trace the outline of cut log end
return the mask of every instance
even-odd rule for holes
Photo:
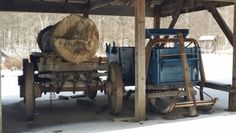
[[[78,64],[85,61],[89,61],[90,59],[94,57],[99,47],[99,36],[98,31],[96,26],[91,19],[87,18],[77,15],[70,15],[65,18],[61,21],[56,24],[57,25],[47,27],[40,32],[38,36],[37,41],[41,50],[46,53],[49,52],[53,52],[62,57],[66,60],[70,62]]]

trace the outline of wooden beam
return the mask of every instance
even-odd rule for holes
[[[120,1],[118,0],[98,0],[100,1],[96,0],[92,0],[89,7],[91,7],[88,9],[93,10],[99,8],[100,8],[109,4],[113,2]]]
[[[77,3],[73,3],[53,2],[32,1],[28,1],[10,0],[0,0],[0,11],[9,11],[26,12],[41,12],[58,13],[83,13],[85,9],[86,5],[86,4]]]
[[[146,119],[146,87],[145,62],[145,0],[135,0],[135,121],[141,121]]]
[[[234,37],[233,52],[233,69],[232,84],[232,88],[235,89],[236,89],[236,2],[234,5],[234,34],[233,38]],[[229,94],[229,100],[228,104],[229,102],[228,109],[230,111],[236,111],[236,92],[232,92],[230,93]]]
[[[89,18],[89,10],[90,6],[89,8],[90,2],[90,0],[88,0],[86,4],[86,5],[83,15],[84,17]]]
[[[110,15],[125,16],[132,16],[136,15],[134,13],[134,8],[133,6],[123,5],[125,6],[121,5],[107,5],[101,8],[98,8],[91,11],[90,10],[90,14],[95,15]],[[153,17],[153,8],[151,7],[146,7],[145,9],[146,13],[146,17]]]
[[[185,51],[184,38],[182,33],[179,33],[178,35],[179,45],[179,49],[181,61],[183,73],[183,77],[185,85],[184,84],[185,88],[184,86],[186,92],[186,96],[188,101],[195,103],[194,90],[192,85],[191,78],[189,73],[189,69],[187,57]],[[190,116],[196,116],[197,114],[196,105],[192,106],[190,106],[189,109]]]
[[[154,8],[154,28],[160,28],[160,20],[161,22],[160,15],[160,7],[157,5],[155,5]]]
[[[172,17],[172,20],[168,28],[171,29],[173,29],[181,13],[181,10],[184,4],[184,0],[181,0],[177,5],[174,13]]]
[[[184,4],[184,0],[182,0],[178,3],[177,3],[174,14],[172,15],[172,19],[168,28],[171,29],[173,29],[175,27],[175,23],[176,24],[179,17],[181,13],[181,10]],[[163,43],[162,42],[161,47],[164,47],[165,43]],[[167,39],[170,37],[168,36],[163,37],[166,39]]]
[[[146,0],[146,6],[149,7],[154,7],[158,5],[162,5],[160,4],[165,0]]]
[[[159,29],[160,27],[160,21],[161,23],[160,14],[160,7],[157,5],[155,5],[154,8],[154,21],[153,25],[154,23],[154,28]],[[155,38],[160,38],[160,36],[156,36]]]
[[[7,0],[0,0],[0,11],[7,11],[26,12],[38,12],[57,13],[77,13],[82,14],[86,12],[87,8],[87,4],[85,3],[74,3],[66,2],[68,3],[58,2],[51,2],[31,1],[20,1],[19,3],[19,0],[11,0],[11,2]],[[105,15],[124,16],[134,16],[134,8],[133,6],[121,5],[107,5],[102,8],[98,8],[88,12],[91,15]],[[153,8],[151,7],[147,7],[146,10],[146,16],[151,17],[153,17]]]
[[[216,7],[209,3],[206,3],[205,6],[212,15],[213,17],[216,21],[220,27],[221,29],[224,33],[227,38],[233,47],[233,34],[231,30],[220,14],[216,8]]]
[[[182,8],[181,13],[190,13],[190,12],[206,10],[206,7],[204,6],[206,2],[204,2],[200,0],[185,0],[184,5]],[[170,16],[174,13],[175,13],[176,2],[177,2],[179,1],[174,2],[174,1],[170,3],[165,3],[165,0],[161,6],[161,17]],[[211,5],[215,5],[213,6],[218,7],[228,6],[234,4],[231,2],[211,2]]]
[[[203,0],[201,1],[205,1],[210,2],[208,1],[213,2],[236,2],[235,0]]]
[[[1,80],[3,79],[0,77],[0,133],[4,132],[3,131],[2,126],[3,128],[2,123],[2,96],[1,98],[2,93],[2,89],[1,85],[2,87],[1,83],[2,84]],[[2,63],[2,56],[0,53],[0,64]],[[0,66],[0,74],[1,76],[1,72],[2,68],[1,65]],[[2,50],[0,47],[0,52]],[[0,15],[0,17],[1,17],[1,16]]]

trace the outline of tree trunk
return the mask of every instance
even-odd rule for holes
[[[68,61],[74,63],[78,64],[84,61],[88,61],[93,57],[94,57],[99,47],[99,36],[97,28],[95,24],[88,18],[83,17],[78,15],[70,15],[65,18],[61,21],[54,25],[46,27],[46,28],[40,31],[37,38],[38,45],[42,52],[47,53],[54,53]]]

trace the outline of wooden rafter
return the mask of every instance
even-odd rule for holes
[[[231,30],[220,14],[216,8],[216,7],[208,3],[206,3],[205,6],[212,15],[222,30],[227,38],[233,47],[233,34]]]
[[[120,0],[98,0],[100,1],[96,0],[91,0],[89,8],[90,10],[94,10],[95,9],[100,8],[109,4],[113,2],[116,2]]]
[[[83,14],[84,17],[89,18],[89,8],[90,0],[87,0],[87,1]]]
[[[154,28],[160,28],[160,20],[161,22],[160,17],[160,6],[156,5],[154,7]]]
[[[66,2],[68,3],[58,2],[49,2],[43,1],[45,2],[39,1],[28,1],[10,0],[12,1],[6,0],[0,0],[0,11],[14,11],[31,12],[44,12],[61,13],[72,13],[70,12],[77,13],[83,13],[85,8],[85,4],[79,3],[72,3]]]
[[[173,15],[172,16],[172,20],[168,28],[171,29],[173,29],[181,13],[181,10],[184,5],[184,0],[182,0],[178,3],[177,3],[175,11]],[[163,37],[166,39],[167,39],[170,37],[168,36]],[[161,46],[163,47],[165,44],[166,43],[162,43]]]
[[[205,4],[206,2],[199,0],[185,0],[184,5],[181,10],[181,13],[187,13],[197,11],[206,10]],[[176,1],[169,2],[171,1],[169,0],[164,0],[161,7],[161,17],[170,16],[174,13],[175,13]],[[210,4],[216,6],[214,7],[219,7],[231,5],[234,3],[230,2],[209,2]]]
[[[172,17],[172,20],[168,28],[170,29],[174,28],[175,25],[181,13],[181,10],[184,4],[184,0],[181,0],[177,5],[174,13]]]
[[[154,7],[156,5],[161,5],[161,3],[165,0],[146,0],[146,6],[149,7]]]
[[[210,2],[208,1],[215,2],[236,2],[236,0],[201,0],[203,1],[207,1]]]

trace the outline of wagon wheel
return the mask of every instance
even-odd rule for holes
[[[123,92],[124,88],[123,84],[121,71],[118,63],[112,62],[114,63],[110,63],[109,68],[108,80],[110,84],[110,94],[108,94],[109,105],[110,105],[111,110],[111,114],[116,115],[117,115],[121,112],[123,101]]]
[[[32,63],[28,63],[26,66],[25,71],[25,98],[24,96],[25,100],[25,107],[27,115],[27,118],[30,120],[32,120],[34,117],[35,99],[34,92],[34,76],[33,65]]]
[[[85,91],[85,93],[90,99],[94,99],[97,95],[97,90],[87,90],[89,91]]]

